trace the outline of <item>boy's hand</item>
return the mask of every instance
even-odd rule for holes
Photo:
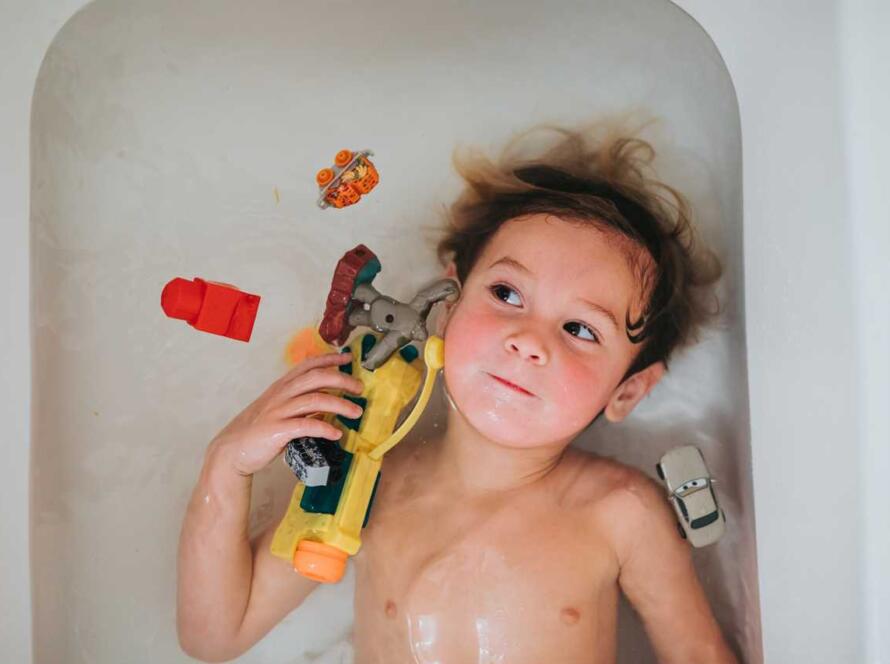
[[[361,381],[336,369],[353,358],[350,352],[333,352],[303,360],[270,386],[261,396],[233,419],[211,442],[209,450],[222,452],[230,461],[234,470],[241,475],[251,475],[265,467],[279,455],[290,440],[298,437],[309,436],[338,440],[343,432],[333,425],[318,418],[322,413],[333,413],[356,419],[362,412],[362,408],[346,399],[321,391],[326,388],[346,390],[359,394],[364,390]]]

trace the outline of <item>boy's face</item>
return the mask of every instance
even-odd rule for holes
[[[568,442],[604,408],[607,419],[620,421],[655,384],[663,371],[660,363],[618,384],[640,348],[627,340],[625,317],[636,320],[641,312],[639,286],[626,257],[627,240],[613,232],[565,222],[551,215],[537,214],[505,222],[491,238],[462,287],[460,299],[446,315],[444,375],[448,392],[464,419],[485,437],[511,447],[530,447]],[[503,384],[496,376],[525,389],[521,392]]]

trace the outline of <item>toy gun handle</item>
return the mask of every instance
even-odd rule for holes
[[[374,448],[369,455],[372,460],[381,460],[384,454],[397,444],[413,428],[426,406],[431,394],[436,374],[444,365],[444,341],[439,337],[435,335],[429,338],[424,348],[424,358],[427,369],[422,389],[416,405],[406,419],[390,437],[383,443]]]

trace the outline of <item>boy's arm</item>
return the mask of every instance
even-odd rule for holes
[[[287,562],[272,556],[269,548],[275,526],[270,527],[251,544],[247,535],[250,500],[251,477],[239,474],[226,457],[226,451],[211,445],[188,507],[181,532],[178,560],[177,628],[181,647],[187,654],[205,661],[227,661],[246,651],[291,611],[297,607],[318,584],[296,573]]]
[[[622,590],[640,616],[660,662],[691,664],[736,664],[737,660],[728,647],[714,617],[694,569],[690,546],[678,533],[675,515],[668,503],[661,487],[641,473],[634,472],[624,486],[616,492],[615,521],[612,528],[620,567],[618,580]]]

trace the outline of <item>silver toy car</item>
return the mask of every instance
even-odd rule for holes
[[[689,445],[676,448],[667,452],[656,466],[656,470],[660,479],[664,482],[669,492],[668,496],[672,503],[677,514],[680,532],[695,547],[702,547],[716,542],[725,532],[725,515],[718,505],[711,478],[700,451],[694,446]]]

